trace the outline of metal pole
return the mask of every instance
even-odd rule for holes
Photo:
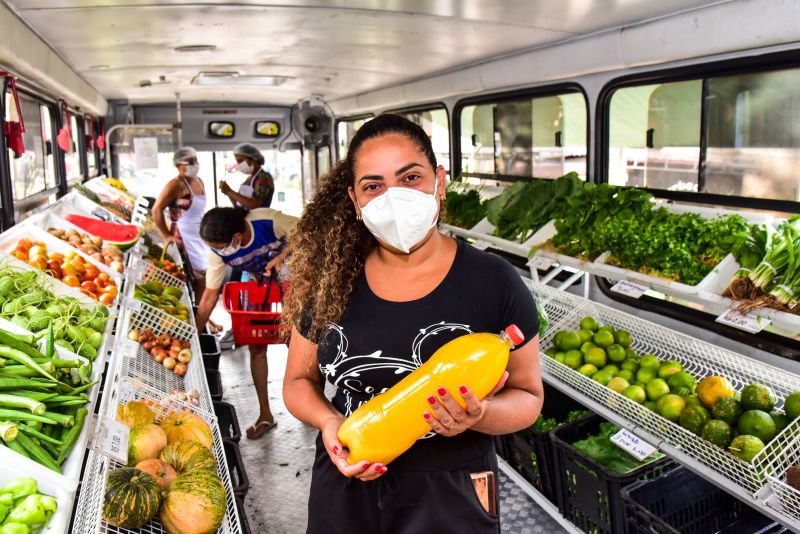
[[[176,99],[176,122],[175,127],[177,130],[177,143],[179,148],[183,146],[182,137],[182,110],[181,106],[180,93],[176,91],[175,95]]]

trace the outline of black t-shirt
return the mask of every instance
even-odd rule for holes
[[[320,336],[317,355],[320,370],[327,380],[337,387],[332,404],[346,416],[377,394],[388,389],[426,361],[436,350],[449,341],[464,334],[476,332],[499,333],[511,324],[516,324],[524,333],[526,343],[538,334],[537,310],[531,294],[513,267],[504,259],[478,250],[459,241],[454,262],[443,281],[429,294],[417,300],[405,302],[394,302],[381,299],[372,292],[362,271],[357,280],[343,319]]]

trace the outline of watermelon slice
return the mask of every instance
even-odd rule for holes
[[[134,245],[140,236],[140,229],[138,226],[129,224],[118,224],[76,214],[68,214],[65,219],[92,235],[101,237],[104,241],[104,245],[114,245],[124,251]]]

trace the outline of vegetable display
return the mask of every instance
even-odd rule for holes
[[[770,225],[754,226],[751,231],[736,233],[732,252],[740,266],[729,286],[726,293],[739,302],[738,308],[743,314],[759,307],[768,307],[795,314],[800,314],[800,216],[795,216],[780,224],[776,230]]]
[[[37,480],[30,477],[19,477],[9,482],[0,488],[0,532],[34,534],[41,532],[46,526],[58,507],[56,499],[50,496],[39,493]]]
[[[183,295],[183,290],[174,286],[165,286],[157,281],[150,281],[145,283],[137,284],[134,288],[134,298],[162,310],[170,315],[188,323],[189,321],[189,310],[180,300]]]
[[[129,339],[139,342],[147,353],[152,356],[155,361],[174,373],[179,376],[185,376],[188,365],[192,358],[189,340],[180,340],[167,333],[156,336],[152,329],[146,328],[140,329],[133,329],[129,334]]]
[[[28,239],[21,239],[12,251],[10,255],[37,269],[41,270],[69,286],[77,289],[82,293],[98,301],[106,306],[112,305],[118,293],[116,282],[106,273],[101,271],[95,266],[73,251],[63,254],[56,252],[48,252],[46,246],[43,242],[34,242]]]
[[[0,438],[6,447],[56,472],[61,473],[61,467],[78,439],[89,411],[84,406],[90,401],[86,393],[95,383],[91,381],[91,363],[83,363],[79,360],[61,360],[56,356],[52,322],[48,329],[45,355],[35,347],[35,337],[31,335],[20,335],[0,329]]]
[[[124,261],[123,252],[117,247],[112,245],[104,247],[104,242],[102,238],[97,236],[89,236],[88,234],[71,229],[64,230],[50,227],[47,232],[59,239],[68,243],[73,247],[88,255],[119,273],[124,273]]]
[[[602,422],[600,426],[599,434],[571,443],[573,447],[585,455],[612,471],[625,474],[664,457],[663,453],[655,452],[640,462],[609,439],[621,429],[614,424],[609,422]]]
[[[77,299],[70,297],[57,297],[42,288],[44,275],[37,271],[16,272],[8,266],[0,267],[0,316],[40,337],[46,334],[48,326],[52,320],[55,344],[91,360],[96,358],[98,350],[102,344],[109,313],[105,306],[96,306],[92,309],[88,309]]]
[[[94,236],[102,238],[106,244],[115,246],[124,251],[134,245],[138,239],[140,234],[140,227],[130,224],[121,224],[75,214],[68,214],[64,218],[71,223],[79,227]]]
[[[470,190],[460,191],[456,189],[456,182],[451,182],[446,193],[445,202],[445,209],[443,215],[443,221],[448,224],[468,229],[473,227],[486,216],[486,205],[480,198],[479,192],[475,190]]]
[[[102,199],[93,191],[81,184],[75,184],[74,189],[79,193],[95,203],[99,205],[111,213],[125,220],[131,220],[132,214],[132,206],[120,200],[118,202],[113,200],[109,197]]]

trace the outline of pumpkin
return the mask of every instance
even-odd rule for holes
[[[117,421],[124,424],[130,428],[141,425],[155,422],[155,414],[143,401],[131,401],[117,408]]]
[[[102,516],[103,520],[112,525],[125,528],[138,528],[145,524],[157,514],[161,503],[161,489],[155,478],[144,472],[132,467],[127,467],[111,471],[108,475],[105,492]]]
[[[142,461],[136,464],[136,468],[149,474],[155,478],[162,490],[166,490],[170,484],[177,476],[175,469],[166,462],[156,458]]]
[[[212,435],[211,430],[207,423],[200,417],[189,412],[174,412],[160,423],[161,428],[166,432],[168,443],[187,440],[198,442],[210,450],[212,447]]]
[[[155,424],[146,424],[133,427],[130,432],[128,451],[128,465],[133,466],[144,460],[157,458],[161,452],[167,445],[167,437],[163,429]]]
[[[198,442],[192,441],[181,441],[179,442],[174,442],[166,446],[162,451],[159,458],[169,464],[180,474],[188,471],[205,469],[213,471],[216,467],[216,460],[210,451]]]
[[[164,528],[168,534],[211,534],[219,528],[225,516],[227,505],[226,491],[221,481],[213,471],[201,470],[181,474],[172,483],[164,498],[159,517]]]

